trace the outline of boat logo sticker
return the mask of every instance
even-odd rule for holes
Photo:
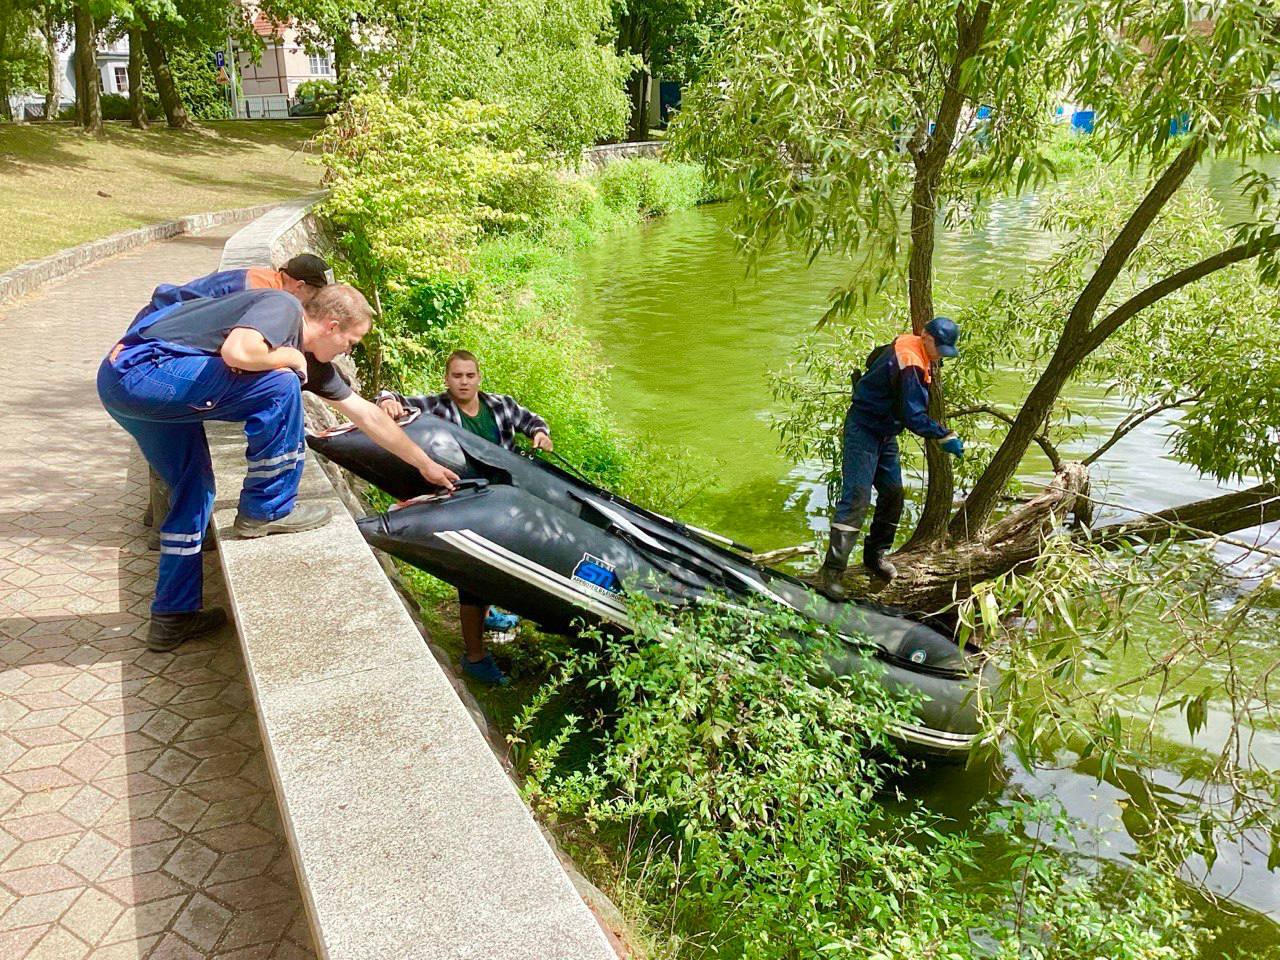
[[[622,592],[613,566],[606,561],[585,552],[572,573],[573,579],[581,582],[601,592],[612,594],[618,594]]]

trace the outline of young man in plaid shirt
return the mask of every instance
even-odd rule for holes
[[[445,381],[446,391],[437,395],[407,397],[392,391],[384,391],[377,396],[375,403],[395,419],[414,408],[452,422],[466,430],[508,449],[513,449],[515,434],[519,432],[530,438],[535,449],[549,451],[553,449],[549,428],[545,420],[506,395],[488,394],[479,389],[482,379],[476,355],[464,350],[456,350],[447,358]],[[461,663],[464,672],[481,682],[503,685],[509,682],[484,646],[483,635],[485,614],[489,601],[459,589],[460,621],[465,650]]]

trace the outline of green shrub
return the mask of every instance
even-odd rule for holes
[[[132,116],[128,95],[107,93],[100,96],[100,105],[103,119],[109,121],[130,121]],[[164,119],[163,111],[158,101],[153,97],[144,97],[144,110],[148,120],[153,121]],[[75,120],[76,112],[75,104],[61,109],[56,117],[60,120]]]
[[[610,164],[601,171],[597,179],[600,195],[606,206],[613,210],[638,211],[641,216],[658,216],[676,209],[687,208],[709,199],[706,184],[699,166],[688,164],[673,164],[651,159],[633,159]]]
[[[309,108],[311,115],[327,115],[337,110],[340,104],[339,90],[336,82],[322,79],[305,81],[298,86],[295,92],[296,97]]]
[[[232,115],[226,86],[217,82],[218,73],[213,57],[206,47],[200,46],[190,48],[178,46],[169,48],[169,62],[180,97],[194,118],[201,120],[229,119]]]
[[[906,716],[910,705],[888,694],[872,672],[841,678],[826,678],[822,650],[841,641],[789,611],[701,608],[668,615],[641,599],[629,605],[635,631],[627,637],[596,635],[587,652],[561,651],[552,681],[529,702],[510,738],[526,778],[525,797],[546,815],[594,838],[622,858],[623,882],[645,902],[654,925],[672,930],[681,956],[750,958],[868,957],[889,960],[1004,958],[1166,960],[1186,956],[1196,945],[1175,883],[1140,868],[1082,875],[1044,839],[1067,845],[1074,825],[1051,808],[1017,803],[990,820],[996,863],[976,863],[977,840],[898,800],[890,811],[879,799],[896,767],[888,737],[892,720]],[[587,698],[595,719],[589,727],[574,713],[536,731],[548,704]]]

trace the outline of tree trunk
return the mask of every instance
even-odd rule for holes
[[[1175,507],[1131,521],[1109,525],[1094,531],[1093,539],[1101,541],[1138,541],[1151,543],[1171,539],[1186,540],[1225,535],[1235,531],[1280,521],[1280,484],[1270,482],[1256,485],[1244,490]]]
[[[46,121],[57,119],[61,98],[61,79],[60,60],[57,48],[57,24],[51,4],[45,10],[41,31],[45,41],[46,53],[46,89],[44,109],[44,117]]]
[[[633,142],[646,141],[649,137],[648,101],[651,78],[647,70],[642,68],[632,74],[627,83],[631,104],[631,116],[629,126],[628,139]]]
[[[905,548],[892,557],[899,574],[890,583],[877,591],[859,574],[849,579],[850,593],[906,609],[919,614],[934,614],[971,595],[974,585],[999,576],[1034,560],[1040,555],[1046,538],[1061,529],[1068,516],[1087,515],[1089,482],[1087,468],[1070,461],[1063,466],[1048,489],[995,524],[966,540],[947,545],[933,544],[918,548]]]
[[[129,58],[127,72],[128,78],[131,125],[137,129],[144,130],[148,128],[142,80],[143,70],[143,45],[142,30],[135,26],[131,26],[128,33],[129,47]]]
[[[628,140],[635,142],[647,140],[649,135],[648,116],[648,98],[650,77],[648,72],[650,27],[644,17],[631,13],[623,13],[618,20],[616,46],[617,51],[624,56],[639,56],[642,62],[627,79],[627,90],[631,108],[628,124]]]
[[[908,268],[908,291],[912,330],[917,336],[933,317],[932,276],[936,234],[938,193],[946,162],[953,149],[965,93],[961,86],[964,66],[978,51],[985,35],[992,3],[983,0],[977,4],[971,17],[966,18],[963,9],[957,10],[957,47],[931,133],[925,120],[912,145],[915,164],[911,214],[911,247]],[[935,445],[925,442],[927,477],[924,508],[907,547],[917,548],[941,538],[946,532],[954,491],[954,479],[948,456]],[[941,376],[937,375],[930,393],[929,414],[936,420],[942,420],[945,404]]]
[[[9,97],[10,93],[7,70],[0,70],[0,118],[10,120],[14,119],[12,108]],[[0,7],[0,62],[7,57],[8,30],[10,18],[5,10]]]
[[[194,126],[178,91],[168,60],[164,46],[157,40],[155,32],[156,22],[146,14],[139,11],[141,26],[140,32],[144,50],[150,65],[156,87],[169,127],[177,129],[188,129]]]
[[[77,66],[77,113],[79,121],[87,131],[97,134],[103,133],[98,69],[96,61],[96,31],[91,13],[85,3],[77,3],[74,7],[75,37],[75,55]]]
[[[1088,526],[1093,509],[1087,468],[1078,462],[1066,462],[1046,491],[971,537],[947,546],[932,545],[923,549],[904,549],[892,557],[899,575],[882,588],[855,570],[845,579],[852,595],[903,608],[920,615],[934,615],[971,595],[975,585],[1015,570],[1038,559],[1047,538],[1061,533],[1073,517],[1079,538],[1106,545],[1126,543],[1154,543],[1169,539],[1201,540],[1280,521],[1280,483],[1267,482],[1239,491],[1175,507],[1136,519],[1089,530]]]
[[[355,52],[355,43],[348,29],[334,34],[333,40],[333,63],[335,75],[335,83],[340,103],[347,100],[351,92],[348,88],[350,77],[351,66]]]

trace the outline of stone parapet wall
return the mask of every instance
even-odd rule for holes
[[[612,162],[621,159],[650,158],[656,159],[661,157],[664,146],[663,141],[643,141],[601,145],[584,150],[580,166],[586,172],[600,169]]]
[[[220,558],[244,653],[266,754],[317,947],[323,956],[345,960],[471,957],[489,960],[612,960],[619,955],[613,941],[583,900],[463,701],[448,670],[438,662],[345,507],[360,508],[339,475],[337,488],[314,456],[308,458],[299,500],[327,504],[336,516],[326,527],[303,534],[243,541],[221,535],[230,527],[244,470],[243,437],[236,425],[210,425],[209,434],[219,492],[213,525],[219,532]],[[307,201],[279,208],[235,235],[226,245],[222,268],[280,262],[315,239]]]

